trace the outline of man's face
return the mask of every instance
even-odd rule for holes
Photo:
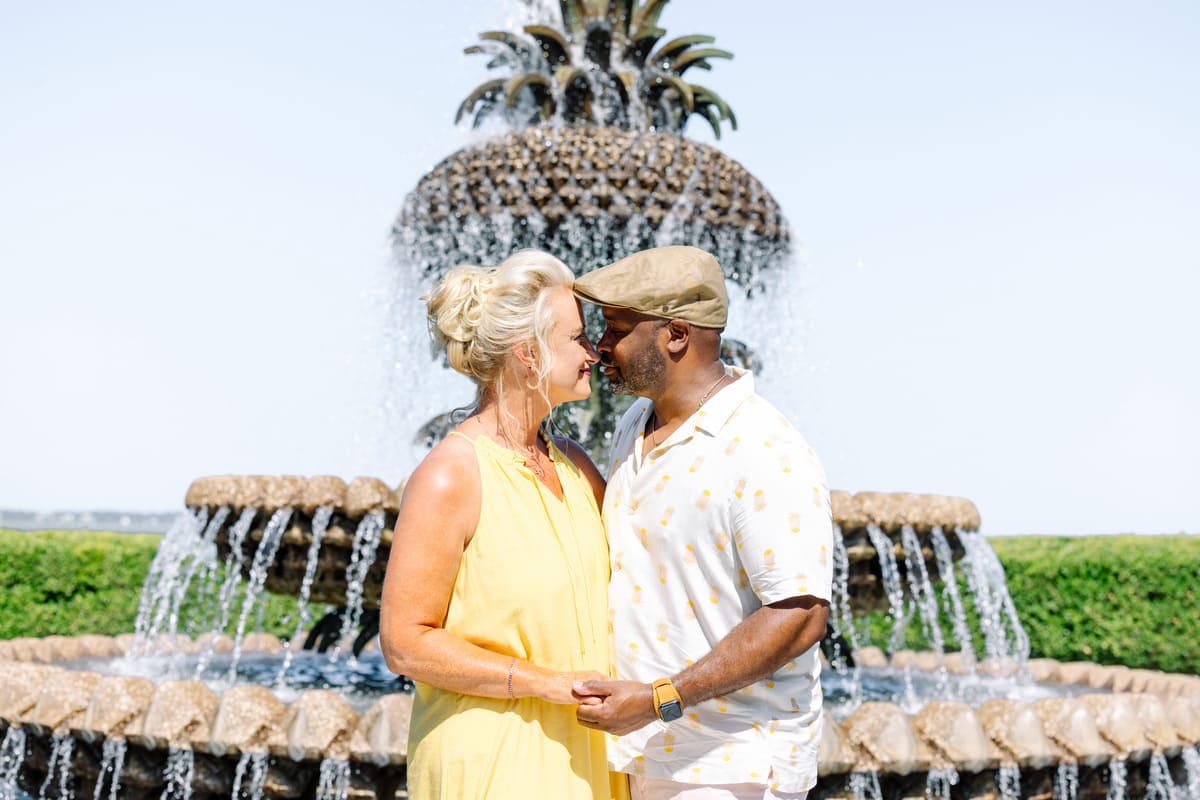
[[[659,338],[668,321],[629,310],[603,307],[606,329],[596,347],[601,359],[601,368],[614,394],[652,396],[658,394],[666,382],[666,359],[659,345]]]

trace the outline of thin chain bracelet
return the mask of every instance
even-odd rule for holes
[[[514,699],[513,688],[513,677],[515,665],[517,659],[514,657],[508,670],[507,679],[507,694],[510,699]]]

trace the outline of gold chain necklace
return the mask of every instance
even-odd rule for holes
[[[546,477],[546,472],[540,461],[536,447],[528,447],[529,456],[524,459],[525,464],[539,479],[544,480]]]
[[[697,405],[697,410],[699,410],[712,394],[717,387],[727,376],[723,371],[721,375],[708,389],[701,397]],[[650,440],[653,449],[659,447],[656,436],[659,429],[657,413],[656,409],[652,414],[655,425],[650,429]]]

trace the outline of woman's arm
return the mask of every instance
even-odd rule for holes
[[[606,480],[585,449],[578,443],[571,439],[564,436],[555,436],[554,441],[561,451],[568,456],[571,460],[582,472],[587,479],[592,489],[596,499],[597,508],[602,509],[606,486]]]
[[[550,702],[574,704],[570,686],[579,673],[561,673],[478,647],[441,628],[463,553],[479,522],[481,502],[480,476],[470,443],[449,436],[415,470],[407,483],[397,522],[382,595],[380,627],[381,649],[390,670],[444,690],[492,698],[537,697]],[[496,603],[504,603],[506,598],[493,598]]]

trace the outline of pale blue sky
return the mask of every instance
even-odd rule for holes
[[[742,125],[719,145],[760,177],[784,207],[799,247],[797,321],[756,313],[755,344],[789,356],[769,365],[775,394],[820,453],[835,488],[961,494],[977,501],[988,533],[1200,532],[1200,323],[1200,50],[1200,7],[1192,2],[792,2],[673,0],[661,19],[671,34],[710,33],[737,58],[698,78],[730,100]],[[192,477],[214,473],[398,473],[389,427],[379,425],[378,300],[386,285],[388,225],[421,173],[472,138],[451,123],[460,99],[487,76],[483,58],[461,55],[479,31],[502,25],[514,2],[203,3],[0,4],[0,381],[0,508],[155,510],[177,508]],[[417,397],[434,380],[417,364],[401,375]]]

